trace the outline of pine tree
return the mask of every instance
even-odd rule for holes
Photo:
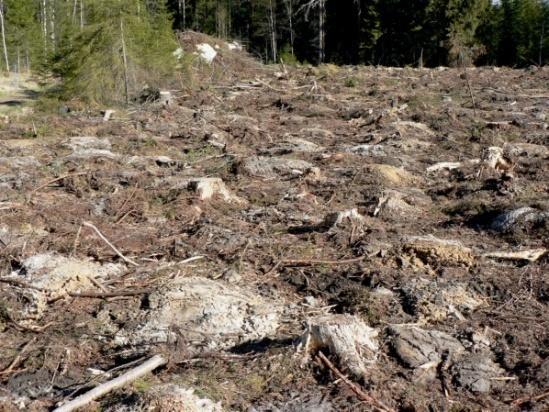
[[[462,66],[471,65],[478,56],[484,52],[482,45],[477,40],[476,33],[482,18],[489,8],[490,4],[490,0],[449,0],[447,5],[446,14],[450,23],[448,30],[449,53],[450,63]]]
[[[81,32],[72,37],[56,55],[56,73],[62,77],[64,95],[68,97],[79,97],[90,102],[105,103],[114,103],[127,102],[139,91],[146,86],[154,87],[159,86],[174,74],[175,61],[172,53],[177,47],[166,10],[157,4],[152,7],[142,0],[96,0],[86,2],[87,13],[86,24]]]

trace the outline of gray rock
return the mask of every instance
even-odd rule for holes
[[[502,377],[505,375],[505,371],[495,363],[491,359],[488,354],[484,353],[472,354],[457,362],[452,368],[455,380],[458,384],[468,390],[479,393],[488,393],[495,386],[497,386],[501,383],[493,378]]]
[[[549,214],[530,207],[522,207],[514,210],[507,211],[496,217],[492,223],[490,228],[496,231],[506,233],[526,228],[529,225],[543,224],[549,216]]]
[[[36,158],[32,156],[22,156],[20,157],[0,157],[0,166],[7,167],[11,169],[17,169],[39,167],[40,163]]]
[[[395,351],[401,361],[411,368],[417,368],[432,362],[436,365],[442,361],[445,354],[451,355],[463,352],[464,348],[458,340],[443,332],[434,330],[427,330],[412,326],[391,326],[388,331],[393,336],[392,343]]]
[[[309,162],[303,160],[275,157],[256,156],[245,159],[242,165],[243,170],[252,176],[268,178],[275,178],[281,175],[302,175],[315,166]]]

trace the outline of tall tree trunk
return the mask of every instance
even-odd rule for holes
[[[76,25],[77,11],[78,0],[74,0],[73,3],[72,21],[72,24],[75,25]]]
[[[84,26],[84,7],[83,0],[80,0],[80,30],[83,30]]]
[[[186,28],[186,0],[178,0],[178,9],[181,20],[181,28],[184,29]]]
[[[326,13],[326,9],[325,4],[326,0],[319,0],[319,63],[323,63],[325,59],[325,29]]]
[[[2,41],[4,56],[5,64],[6,68],[6,72],[9,76],[10,69],[9,65],[8,52],[6,42],[5,28],[4,9],[4,1],[0,0],[0,19],[1,29]]]
[[[47,9],[47,0],[42,0],[42,19],[43,17],[42,26],[43,35],[44,49],[44,55],[47,56],[48,47],[47,46],[48,30]]]
[[[122,54],[123,63],[124,77],[124,82],[125,100],[126,104],[129,104],[129,89],[128,70],[127,57],[125,39],[124,32],[124,28],[122,16],[120,16],[120,30],[121,34]]]
[[[278,58],[277,42],[276,33],[276,20],[275,11],[273,7],[273,1],[269,0],[269,13],[268,17],[271,46],[272,58],[273,62],[277,62]]]
[[[31,65],[30,54],[28,46],[27,46],[25,50],[26,64],[26,69],[27,73],[30,73],[31,71]]]
[[[538,58],[539,62],[539,66],[541,67],[543,63],[543,52],[544,38],[545,32],[544,34],[545,28],[545,21],[543,21],[542,24],[540,36],[539,47],[539,54]]]
[[[284,0],[284,3],[286,7],[286,11],[287,13],[289,26],[290,44],[291,52],[292,56],[295,56],[294,47],[295,40],[295,36],[293,24],[294,9],[293,8],[293,0]]]
[[[56,16],[55,3],[54,1],[50,1],[50,31],[51,29],[50,37],[52,45],[52,50],[55,51],[56,49],[56,29],[55,25],[56,23]]]

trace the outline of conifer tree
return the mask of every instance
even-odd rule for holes
[[[165,8],[155,4],[152,9],[144,0],[95,0],[86,2],[87,16],[85,27],[68,41],[65,47],[57,54],[56,71],[63,79],[63,91],[66,96],[77,96],[91,102],[114,103],[123,101],[127,102],[140,90],[146,86],[159,86],[169,78],[174,72],[175,63],[173,53],[177,46]]]

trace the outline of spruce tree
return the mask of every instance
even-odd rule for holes
[[[87,11],[86,24],[82,30],[73,36],[56,55],[56,73],[63,79],[62,90],[65,97],[78,97],[90,102],[109,104],[127,102],[146,86],[153,87],[161,86],[175,73],[175,58],[172,52],[178,47],[165,9],[159,2],[149,7],[144,0],[95,0],[87,2]]]

